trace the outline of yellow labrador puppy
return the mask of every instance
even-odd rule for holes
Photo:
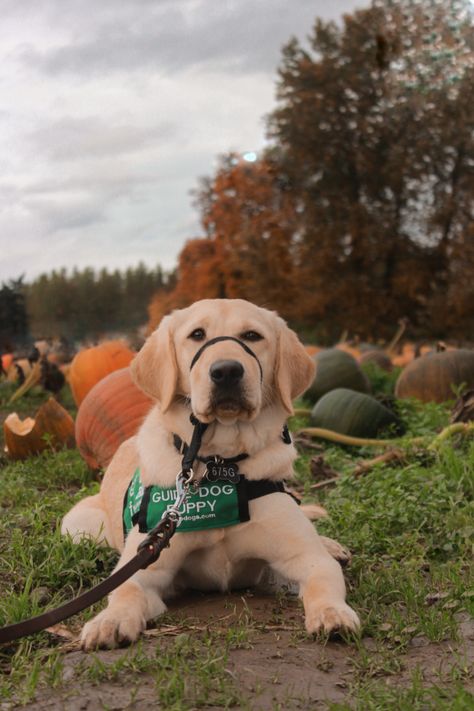
[[[132,558],[145,535],[176,497],[176,477],[180,470],[183,452],[194,434],[190,414],[207,425],[193,471],[201,486],[185,505],[177,532],[156,563],[137,573],[110,595],[107,608],[86,624],[81,635],[84,650],[137,640],[147,621],[166,611],[164,599],[184,588],[221,591],[256,584],[268,564],[279,575],[298,584],[304,606],[306,627],[309,633],[339,629],[356,630],[360,623],[356,614],[345,602],[345,585],[340,565],[334,558],[342,549],[336,542],[319,537],[309,519],[291,496],[283,491],[282,480],[292,478],[295,450],[285,431],[285,420],[292,412],[292,401],[311,384],[315,365],[296,336],[276,314],[244,300],[202,300],[164,318],[132,363],[131,371],[137,385],[157,401],[136,436],[121,444],[105,474],[99,494],[81,501],[63,518],[62,531],[75,537],[94,536],[122,552],[117,568]]]

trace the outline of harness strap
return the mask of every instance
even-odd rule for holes
[[[242,453],[230,458],[222,458],[217,455],[213,455],[202,457],[198,455],[194,458],[197,460],[205,464],[216,461],[216,457],[220,462],[227,463],[237,463],[249,457],[248,453]],[[190,447],[177,434],[173,434],[173,442],[176,449],[180,453],[185,455]]]
[[[182,472],[186,474],[191,470],[201,445],[202,437],[209,424],[200,422],[192,413],[189,419],[194,426],[192,438],[190,444],[184,452],[181,468]]]
[[[265,480],[252,480],[244,479],[248,501],[273,493],[279,492],[284,493],[288,493],[285,489],[283,482],[279,481]]]
[[[237,343],[243,348],[245,352],[252,356],[257,362],[259,367],[261,380],[263,380],[263,371],[262,366],[257,356],[254,352],[249,346],[239,339],[231,336],[220,336],[211,339],[205,343],[201,347],[196,353],[191,361],[190,370],[194,367],[195,364],[202,354],[205,349],[217,343],[222,341],[229,340],[233,341]]]
[[[237,463],[249,457],[248,453],[241,453],[241,454],[228,458],[223,458],[218,455],[211,455],[204,457],[197,455],[194,458],[201,462],[204,463],[215,461],[217,456],[218,460],[225,463]],[[173,442],[176,449],[180,454],[186,455],[189,449],[189,445],[178,435],[174,433],[173,436]],[[284,424],[281,435],[281,440],[286,444],[292,444],[291,436],[287,424]],[[191,419],[195,416],[191,415]]]

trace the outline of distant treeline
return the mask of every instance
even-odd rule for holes
[[[164,273],[160,266],[150,269],[142,263],[125,271],[95,270],[91,268],[74,269],[71,273],[64,269],[41,275],[30,283],[24,283],[21,279],[3,284],[0,290],[0,340],[5,351],[9,341],[16,346],[30,339],[62,336],[72,341],[99,337],[104,334],[116,331],[130,332],[148,321],[147,307],[153,294],[164,288],[169,278]]]

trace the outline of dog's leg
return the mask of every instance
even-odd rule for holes
[[[102,505],[100,494],[85,498],[76,504],[64,517],[61,526],[61,533],[65,535],[69,534],[75,543],[86,537],[91,537],[95,539],[97,543],[112,545],[110,533],[110,526],[107,515]]]
[[[175,575],[189,551],[189,540],[176,535],[171,542],[172,549],[163,550],[159,560],[144,570],[139,571],[110,594],[107,607],[84,626],[81,636],[82,648],[86,651],[99,648],[112,648],[122,644],[134,642],[145,628],[147,621],[160,615],[167,610],[162,596],[171,589]],[[138,545],[144,536],[135,529],[128,535],[123,553],[115,569],[120,568],[135,555]]]
[[[298,583],[305,610],[306,629],[311,634],[319,631],[330,632],[334,630],[356,630],[360,623],[357,615],[345,602],[345,583],[340,565],[330,554],[311,524],[297,506],[284,501],[283,495],[277,494],[252,501],[251,523],[242,528],[231,533],[227,546],[232,558],[252,557],[264,559],[281,575]]]

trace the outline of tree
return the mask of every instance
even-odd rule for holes
[[[449,279],[449,254],[457,235],[464,234],[472,214],[473,106],[471,61],[464,61],[456,81],[445,88],[449,75],[444,66],[428,73],[429,59],[423,47],[427,19],[418,5],[409,2],[393,3],[388,0],[344,18],[344,28],[317,20],[306,50],[294,39],[284,48],[278,92],[278,106],[268,121],[270,133],[281,154],[284,167],[300,205],[300,238],[297,262],[302,292],[300,298],[304,320],[320,319],[332,327],[333,335],[345,327],[365,335],[390,331],[398,317],[409,314],[414,323],[424,327],[434,315],[429,305]],[[461,24],[452,25],[452,2],[438,2],[427,20],[440,31],[437,46],[448,47],[460,41],[467,55],[473,31],[467,15]]]
[[[11,351],[17,346],[24,343],[28,334],[28,320],[26,310],[23,277],[2,284],[0,291],[0,352],[6,352]]]
[[[294,243],[296,238],[296,216],[293,203],[288,196],[286,178],[281,172],[277,161],[268,154],[254,163],[249,163],[234,153],[222,157],[215,176],[202,179],[195,196],[206,238],[199,238],[188,241],[179,256],[176,285],[172,291],[160,291],[150,304],[150,328],[156,327],[164,314],[175,308],[185,307],[197,299],[208,298],[243,298],[277,310],[284,316],[292,317],[295,305],[295,278],[293,256]]]
[[[328,342],[347,329],[363,337],[391,335],[399,317],[408,316],[419,335],[451,336],[473,328],[471,308],[465,294],[474,280],[473,250],[474,182],[474,65],[472,16],[467,0],[375,0],[370,8],[345,16],[343,27],[317,20],[306,48],[293,38],[284,49],[279,75],[278,106],[269,119],[270,147],[252,164],[235,153],[223,157],[214,175],[202,180],[196,198],[206,238],[189,242],[181,253],[174,288],[162,290],[153,303],[155,325],[166,311],[204,296],[245,298],[277,309],[295,325],[309,327]]]
[[[295,281],[293,252],[297,235],[297,216],[293,199],[288,193],[287,179],[280,166],[276,156],[267,153],[254,162],[248,162],[233,153],[222,158],[216,174],[212,179],[202,180],[196,202],[201,214],[202,223],[208,237],[214,243],[221,276],[220,285],[220,295],[232,298],[246,298],[258,304],[276,309],[289,318],[294,305]]]

